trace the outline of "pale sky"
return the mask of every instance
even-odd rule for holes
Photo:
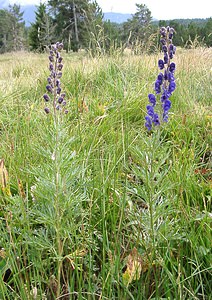
[[[132,14],[136,12],[135,3],[142,4],[146,4],[152,14],[152,17],[158,19],[163,19],[188,18],[205,18],[212,17],[212,0],[177,0],[173,1],[159,0],[97,0],[97,2],[104,12],[113,12],[128,13]],[[0,0],[0,4],[6,3],[9,1],[11,4],[15,2],[23,5],[30,4],[39,4],[41,0]],[[42,0],[43,2],[46,0]]]

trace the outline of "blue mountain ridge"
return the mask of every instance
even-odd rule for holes
[[[23,5],[25,6],[21,6],[21,11],[24,12],[23,18],[25,22],[26,26],[30,26],[31,23],[34,23],[35,19],[35,13],[37,9],[37,6],[35,5]],[[120,23],[118,24],[125,22],[130,18],[133,16],[130,14],[126,14],[111,12],[107,12],[105,13],[104,14],[104,20],[110,20],[111,22]],[[4,9],[8,7],[6,3],[6,1],[4,1],[0,3],[0,9]]]

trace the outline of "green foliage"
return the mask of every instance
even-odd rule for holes
[[[152,19],[151,15],[151,11],[148,9],[146,5],[142,4],[136,4],[137,10],[137,11],[133,16],[133,17],[123,24],[123,38],[128,41],[127,42],[127,46],[131,48],[134,53],[137,54],[141,53],[143,51],[150,50],[151,47],[154,43],[154,38],[153,41],[152,41],[152,37],[153,29],[151,23]]]
[[[23,50],[25,41],[24,40],[24,27],[23,16],[23,12],[20,11],[20,5],[14,4],[13,6],[9,4],[9,8],[6,10],[0,10],[0,52],[5,53],[3,52],[14,51]]]
[[[50,0],[48,2],[52,12],[56,26],[56,32],[57,38],[63,40],[65,48],[68,51],[72,50],[76,52],[81,48],[88,48],[91,35],[97,36],[99,31],[99,27],[97,27],[102,25],[102,12],[96,1],[84,0],[64,0],[59,2],[54,0]]]
[[[67,96],[67,104],[70,114],[55,118],[44,114],[42,95],[45,89],[48,70],[42,68],[47,64],[47,55],[30,53],[1,56],[0,91],[0,131],[1,139],[0,158],[4,159],[11,195],[0,193],[0,298],[4,300],[11,299],[115,299],[132,300],[151,299],[210,299],[211,283],[211,156],[210,75],[211,49],[201,49],[179,50],[176,55],[177,68],[176,72],[177,88],[172,101],[173,105],[169,123],[153,134],[146,132],[144,125],[145,108],[148,93],[155,79],[155,66],[158,60],[158,55],[133,56],[129,55],[107,56],[93,59],[81,54],[64,54],[64,72],[61,81]],[[136,252],[133,262],[134,269],[129,267],[131,254]],[[138,274],[130,274],[138,266]],[[129,275],[128,282],[123,274]]]
[[[29,33],[29,45],[32,50],[36,50],[37,51],[42,52],[51,44],[53,40],[54,28],[53,23],[51,17],[47,14],[46,5],[41,3],[40,3],[35,14],[36,14],[36,18],[35,23],[31,25]]]
[[[66,52],[72,51],[76,52],[80,49],[84,49],[94,56],[107,54],[122,53],[124,49],[128,48],[135,54],[140,54],[145,52],[151,53],[158,49],[158,42],[157,38],[158,32],[158,26],[170,26],[174,28],[177,33],[174,38],[174,45],[187,48],[193,48],[204,45],[208,47],[212,47],[212,23],[211,18],[205,19],[186,19],[164,20],[156,21],[152,20],[151,12],[145,4],[136,4],[137,11],[128,21],[121,24],[117,24],[109,21],[103,21],[103,13],[97,1],[85,0],[64,0],[60,1],[54,0],[50,0],[45,4],[40,3],[37,8],[35,21],[29,28],[24,26],[23,17],[23,12],[21,12],[20,6],[16,4],[5,9],[0,9],[0,53],[29,49],[34,51],[43,52],[49,45],[57,40],[63,41]]]
[[[159,21],[159,27],[168,25],[174,28],[177,33],[174,38],[174,41],[175,45],[183,47],[188,47],[186,48],[192,47],[192,45],[197,39],[199,44],[195,46],[197,46],[200,44],[210,47],[212,46],[212,40],[211,36],[212,28],[212,23],[211,18],[208,19],[188,19],[182,20],[184,19],[165,21]],[[156,24],[156,21],[152,23]]]

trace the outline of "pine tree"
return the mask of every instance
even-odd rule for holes
[[[8,22],[9,18],[8,14],[9,14],[7,10],[5,10],[1,9],[0,12],[0,53],[5,53],[3,52],[9,51],[8,46],[8,42],[9,28],[9,24]]]
[[[8,9],[0,10],[0,50],[1,52],[5,52],[23,50],[24,48],[25,39],[24,35],[25,23],[23,20],[23,12],[20,11],[20,5],[14,4],[13,6],[11,5],[10,4]]]
[[[10,33],[12,38],[10,41],[12,49],[12,50],[16,51],[19,50],[23,50],[24,46],[24,29],[25,23],[23,20],[23,16],[24,12],[21,12],[20,9],[20,5],[15,4],[13,5],[9,5],[9,16],[8,14],[9,19],[10,29]]]
[[[47,9],[45,4],[40,3],[35,14],[36,18],[35,23],[32,24],[30,29],[29,36],[29,43],[31,50],[35,50],[40,52],[44,51],[45,48],[51,44],[53,40],[54,28],[51,17],[47,14]]]
[[[81,48],[85,48],[89,46],[89,42],[91,33],[95,33],[98,29],[98,25],[102,24],[102,20],[103,16],[101,11],[96,1],[84,0],[49,0],[49,5],[55,21],[56,27],[56,34],[59,39],[63,41],[65,49],[68,51],[70,50],[77,51]]]
[[[151,23],[152,19],[151,12],[147,7],[146,5],[142,4],[136,4],[137,10],[137,11],[133,16],[133,18],[128,20],[128,21],[123,24],[123,36],[126,42],[127,39],[128,41],[128,46],[130,46],[132,50],[136,53],[139,48],[142,52],[142,48],[147,49],[146,45],[149,44],[149,40],[152,33],[152,27]]]

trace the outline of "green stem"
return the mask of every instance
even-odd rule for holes
[[[61,259],[63,251],[63,247],[62,245],[60,233],[61,221],[60,199],[60,191],[59,184],[60,186],[59,180],[61,172],[60,167],[60,141],[59,137],[60,115],[55,114],[54,116],[55,124],[55,149],[54,153],[55,165],[55,198],[54,202],[56,219],[56,228],[55,226],[56,232],[56,236],[57,250],[58,258],[57,263],[58,261],[57,270],[57,289],[56,296],[59,297],[60,295],[60,287],[61,275],[62,261]]]

